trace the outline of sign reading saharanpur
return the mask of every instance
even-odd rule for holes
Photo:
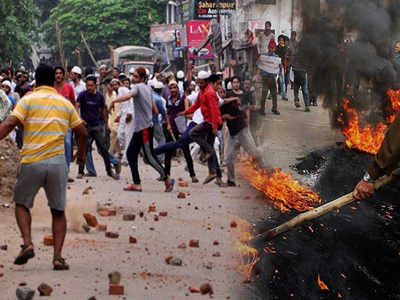
[[[194,15],[195,19],[210,19],[215,18],[218,14],[223,15],[229,15],[232,11],[236,9],[236,0],[219,0],[221,1],[213,0],[195,0],[195,10]]]

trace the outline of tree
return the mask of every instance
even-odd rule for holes
[[[35,40],[34,32],[37,27],[37,19],[40,12],[32,0],[0,0],[0,18],[1,22],[0,31],[0,66],[3,66],[11,64],[15,65],[20,63],[25,58],[29,57],[32,52],[32,46]]]
[[[148,45],[151,23],[161,21],[161,17],[162,7],[158,1],[140,0],[133,0],[129,1],[123,0],[60,0],[57,6],[51,10],[50,17],[44,24],[45,40],[56,54],[58,47],[55,25],[56,20],[62,32],[62,39],[64,51],[67,60],[73,60],[73,52],[76,47],[84,48],[83,44],[80,37],[80,32],[83,32],[87,41],[91,48],[96,59],[109,58],[108,44],[117,47],[123,45]],[[150,12],[152,16],[152,21],[149,17]]]
[[[57,0],[35,0],[36,7],[37,6],[40,10],[41,15],[40,19],[40,23],[42,24],[46,21],[47,21],[50,16],[50,13],[53,8],[58,5],[59,1]]]

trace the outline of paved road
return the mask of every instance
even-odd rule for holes
[[[53,299],[88,299],[91,295],[101,299],[114,299],[118,296],[108,296],[108,284],[107,273],[118,270],[122,275],[122,283],[125,287],[125,295],[120,299],[187,299],[198,296],[189,293],[188,286],[210,282],[213,287],[216,299],[238,299],[237,290],[244,278],[237,270],[238,257],[235,247],[238,229],[230,228],[230,222],[238,216],[252,220],[264,215],[269,206],[263,195],[249,187],[243,179],[238,180],[240,187],[222,189],[213,184],[206,185],[189,183],[189,187],[177,187],[173,193],[167,194],[163,192],[163,185],[154,180],[158,175],[146,165],[141,165],[144,193],[123,192],[122,187],[130,177],[128,168],[123,169],[122,179],[118,182],[107,179],[101,162],[97,156],[95,161],[99,177],[73,182],[68,192],[69,231],[67,237],[64,254],[71,266],[71,271],[56,273],[51,270],[52,249],[43,245],[43,237],[50,233],[50,217],[43,194],[38,195],[33,221],[33,233],[37,256],[24,267],[13,266],[12,261],[18,250],[19,236],[11,209],[0,208],[0,245],[8,244],[8,251],[0,251],[0,272],[5,274],[0,280],[1,299],[15,299],[15,290],[20,282],[26,282],[28,286],[35,288],[43,281],[54,287]],[[281,116],[275,116],[270,113],[265,117],[264,126],[265,141],[263,150],[270,164],[288,170],[298,156],[302,156],[312,149],[333,144],[341,136],[330,129],[328,113],[320,107],[314,108],[311,114],[294,108],[293,102],[279,101]],[[119,239],[107,239],[101,231],[86,233],[81,229],[83,212],[93,212],[101,224],[107,224],[109,230],[119,232]],[[101,217],[96,214],[96,205],[110,203],[119,211],[115,217]],[[190,181],[182,163],[175,162],[173,168],[173,177]],[[155,221],[152,213],[147,212],[152,202],[157,206],[157,212],[168,211],[168,216]],[[177,249],[178,245],[193,239],[200,240],[200,248]],[[164,261],[169,255],[182,258],[183,266],[169,266]],[[123,213],[136,213],[136,220],[132,222],[122,221]],[[206,168],[197,164],[198,178],[203,179],[206,175]],[[191,194],[185,199],[178,199],[177,195],[180,191]],[[137,244],[128,244],[129,235],[137,238]],[[93,188],[86,197],[82,195],[82,191],[89,186]],[[76,174],[76,167],[72,166],[72,174]],[[216,240],[220,243],[216,246],[212,244]],[[144,218],[138,217],[143,210]],[[218,250],[220,257],[213,256]]]

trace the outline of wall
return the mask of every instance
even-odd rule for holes
[[[241,36],[248,27],[249,22],[259,21],[259,27],[264,24],[266,20],[272,22],[272,29],[274,29],[277,36],[283,33],[284,34],[289,36],[291,31],[295,30],[300,34],[302,30],[302,7],[301,0],[277,0],[275,5],[271,5],[256,3],[256,1],[247,1],[245,5],[237,8],[236,12],[232,16],[234,39],[241,39]]]

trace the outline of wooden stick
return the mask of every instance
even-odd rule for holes
[[[90,57],[92,61],[97,68],[99,67],[97,62],[94,57],[92,52],[83,34],[83,32],[81,32],[81,36],[83,43],[84,41],[85,46],[87,49]]]
[[[57,21],[55,21],[56,30],[57,34],[57,38],[59,49],[60,61],[62,66],[65,67],[65,60],[63,48],[62,41],[62,34],[61,29],[60,29]]]
[[[306,221],[312,220],[326,214],[331,211],[342,207],[355,201],[354,197],[352,192],[337,199],[312,210],[301,214],[286,222],[279,226],[269,230],[263,233],[258,234],[251,242],[251,244],[258,244],[259,242],[263,242],[267,240],[270,240],[279,235]],[[393,180],[392,176],[384,176],[375,182],[374,185],[375,190],[379,189]]]

